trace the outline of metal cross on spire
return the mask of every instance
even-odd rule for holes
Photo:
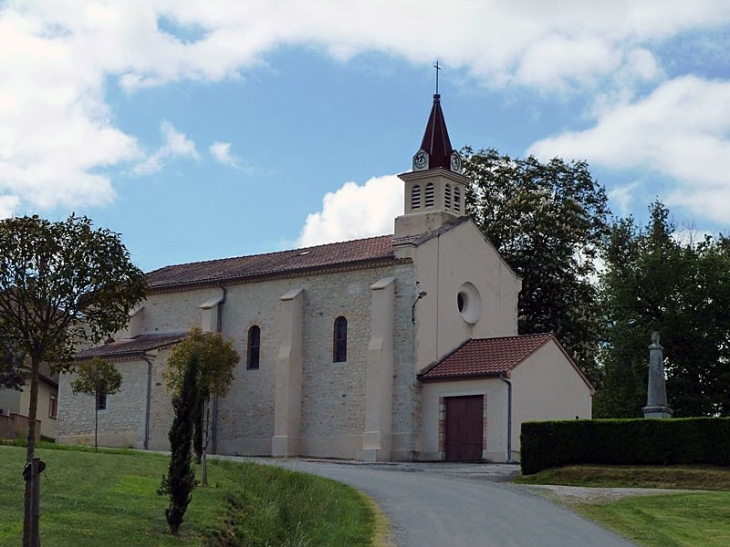
[[[438,59],[433,67],[435,68],[436,72],[436,93],[438,96],[439,92],[439,71],[442,69],[439,66]]]

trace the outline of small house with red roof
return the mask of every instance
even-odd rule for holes
[[[232,338],[241,358],[227,396],[212,402],[210,451],[222,454],[327,457],[374,461],[453,460],[518,460],[520,423],[529,420],[591,418],[592,387],[553,334],[517,335],[517,301],[522,282],[464,211],[469,180],[462,173],[460,156],[451,146],[437,93],[421,145],[413,158],[411,171],[399,175],[405,186],[404,213],[395,219],[394,234],[272,253],[169,266],[148,273],[149,297],[132,315],[128,327],[105,345],[79,352],[78,360],[101,357],[115,363],[123,376],[122,390],[101,400],[71,393],[69,374],[59,382],[59,442],[80,443],[92,440],[95,409],[99,409],[99,444],[166,450],[173,409],[162,376],[171,350],[194,326]]]

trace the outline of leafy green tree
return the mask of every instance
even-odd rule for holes
[[[553,332],[589,378],[595,382],[597,378],[595,359],[601,332],[600,314],[596,303],[597,297],[595,260],[608,232],[608,208],[605,190],[594,181],[585,162],[566,162],[557,158],[543,164],[532,156],[525,159],[513,158],[491,149],[474,152],[469,146],[461,150],[464,157],[464,174],[473,181],[467,197],[467,210],[485,235],[523,281],[518,305],[520,333]]]
[[[26,375],[22,369],[23,359],[23,354],[19,355],[12,351],[6,351],[0,354],[0,389],[8,389],[21,391],[26,381]]]
[[[197,404],[199,397],[199,363],[197,354],[191,352],[183,377],[181,385],[173,397],[174,418],[169,434],[169,438],[171,449],[171,458],[167,477],[163,476],[161,484],[158,490],[158,495],[170,495],[170,504],[165,513],[170,530],[173,535],[177,535],[185,513],[192,498],[192,492],[195,485],[195,478],[192,463],[191,447]]]
[[[131,263],[128,253],[117,234],[105,229],[94,229],[89,218],[71,215],[66,221],[50,222],[37,216],[11,218],[0,221],[0,340],[16,353],[26,355],[30,363],[30,387],[26,457],[29,463],[34,457],[37,421],[38,375],[41,361],[54,362],[61,369],[70,367],[76,347],[84,343],[97,344],[126,325],[129,311],[145,296],[147,287],[144,274]],[[23,546],[29,545],[31,530],[31,488],[29,480],[26,484]]]
[[[206,412],[211,396],[225,396],[233,379],[233,371],[240,358],[231,340],[227,340],[219,333],[203,333],[200,328],[195,328],[190,333],[189,337],[176,346],[169,357],[164,375],[168,389],[174,392],[180,391],[189,361],[195,356],[198,361],[198,388],[197,415],[195,421],[195,447],[196,459],[203,464],[202,475],[202,484],[207,485],[206,454],[208,437],[207,432],[208,421]]]
[[[99,401],[101,397],[112,394],[117,393],[121,386],[122,380],[122,376],[113,364],[99,358],[95,358],[84,362],[77,369],[78,377],[72,382],[71,386],[73,394],[80,393],[94,396],[96,401],[95,406],[95,451],[98,451],[98,425]]]
[[[730,244],[726,238],[703,237],[700,241],[680,242],[675,236],[676,228],[669,218],[669,210],[657,201],[650,208],[650,220],[647,226],[639,229],[632,218],[617,221],[613,227],[605,255],[607,270],[601,281],[601,306],[605,313],[606,343],[603,350],[604,386],[596,395],[594,406],[595,415],[601,417],[640,417],[647,398],[648,348],[652,331],[659,331],[664,352],[668,401],[676,416],[693,416],[730,415],[730,256]]]

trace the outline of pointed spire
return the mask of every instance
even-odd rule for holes
[[[433,99],[433,104],[422,142],[421,148],[429,154],[429,167],[434,168],[439,167],[450,168],[450,157],[453,152],[440,103],[440,94],[434,94]]]
[[[440,103],[440,94],[436,93],[433,97],[433,104],[419,152],[414,157],[414,170],[418,170],[442,168],[459,173],[461,172],[461,163],[458,153],[452,148]]]

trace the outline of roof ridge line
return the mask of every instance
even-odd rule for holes
[[[368,237],[320,244],[306,247],[300,247],[262,253],[247,254],[213,259],[188,262],[174,264],[170,264],[157,268],[146,273],[148,275],[165,269],[197,265],[200,264],[210,264],[245,258],[269,256],[286,253],[291,253],[299,251],[305,251],[330,246],[367,241],[390,237],[393,238],[394,234],[383,234],[381,235]]]

